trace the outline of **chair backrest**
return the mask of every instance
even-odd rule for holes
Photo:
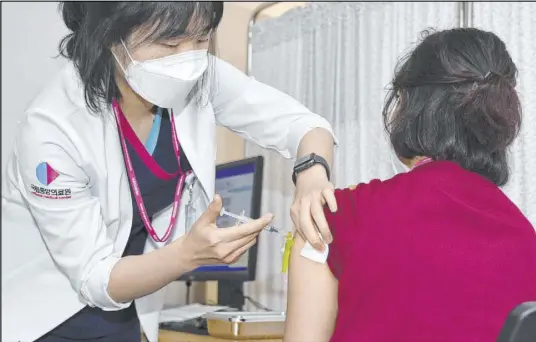
[[[536,342],[536,302],[527,302],[518,306],[513,310],[510,313],[502,329],[497,342]]]

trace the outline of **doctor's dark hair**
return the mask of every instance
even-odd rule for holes
[[[121,39],[126,41],[131,34],[136,32],[144,42],[154,42],[171,38],[198,39],[205,38],[210,32],[210,53],[215,54],[215,33],[223,14],[223,2],[147,2],[143,1],[125,2],[76,2],[62,2],[59,7],[66,27],[73,32],[63,38],[59,46],[60,54],[73,62],[83,84],[86,104],[91,111],[96,113],[103,109],[102,104],[110,105],[113,98],[120,98],[120,93],[114,77],[116,71],[115,60],[110,47],[121,43]],[[211,64],[192,91],[192,96],[200,93],[210,78]]]
[[[384,123],[394,150],[399,157],[410,159],[419,156],[431,157],[435,160],[447,160],[455,162],[465,169],[478,173],[500,186],[507,183],[509,174],[507,159],[507,149],[519,132],[521,121],[521,105],[515,88],[518,71],[503,42],[493,33],[471,28],[465,28],[435,32],[425,31],[421,42],[415,49],[399,62],[383,111]]]

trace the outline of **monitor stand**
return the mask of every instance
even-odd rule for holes
[[[245,302],[243,287],[244,282],[235,280],[218,280],[218,305],[226,306],[237,309],[242,311],[244,306]]]

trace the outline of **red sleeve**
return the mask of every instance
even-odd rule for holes
[[[358,215],[367,211],[366,207],[370,200],[372,189],[382,181],[375,180],[368,184],[361,184],[353,189],[339,189],[335,190],[335,196],[338,208],[337,212],[333,213],[326,207],[324,212],[333,237],[333,241],[329,247],[329,253],[327,262],[334,276],[338,279],[344,270],[346,257],[346,252],[352,245],[359,227]]]

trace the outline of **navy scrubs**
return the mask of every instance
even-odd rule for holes
[[[178,166],[171,139],[171,125],[169,114],[164,110],[159,110],[155,116],[155,123],[148,140],[151,145],[133,144],[127,139],[127,145],[146,209],[149,217],[172,204],[178,178],[178,175],[168,180],[158,179],[142,160],[143,151],[137,150],[135,146],[146,148],[152,158],[162,169],[171,174],[177,172]],[[141,330],[134,303],[127,308],[119,311],[105,311],[87,306],[63,323],[36,341],[43,342],[89,341],[110,342],[136,342],[141,341]],[[131,232],[123,256],[142,254],[148,234],[142,221],[135,199],[132,197],[133,209],[133,220]],[[184,171],[190,170],[190,165],[181,150],[181,166]]]

